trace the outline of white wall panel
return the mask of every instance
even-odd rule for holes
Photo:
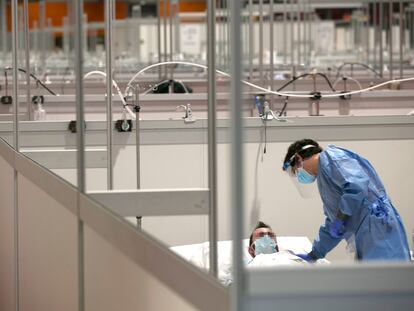
[[[20,260],[20,311],[36,311],[55,310],[68,311],[77,310],[78,302],[78,284],[77,277],[78,273],[77,262],[77,222],[76,217],[49,195],[19,173],[18,179],[19,193],[19,238]]]
[[[198,310],[178,296],[172,291],[126,257],[117,249],[100,237],[92,230],[85,226],[85,290],[86,304],[85,311],[91,311],[136,310],[155,311],[162,310],[181,311]]]
[[[0,276],[0,310],[5,311],[10,311],[15,310],[15,280],[14,271],[15,267],[14,262],[14,218],[14,169],[0,156],[0,185],[1,189],[0,200]]]

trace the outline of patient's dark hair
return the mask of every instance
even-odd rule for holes
[[[259,221],[255,228],[253,230],[250,236],[249,245],[249,246],[252,245],[253,235],[254,231],[260,228],[267,228],[271,229],[272,228],[268,225],[261,221]]]
[[[300,155],[303,159],[307,159],[315,154],[319,153],[323,150],[317,142],[311,139],[303,139],[295,142],[290,145],[289,147],[283,163],[283,169],[286,170],[287,168],[286,163],[293,167],[296,163],[295,164],[296,160],[294,156],[296,154]],[[315,147],[308,147],[304,149],[302,148],[309,145]]]

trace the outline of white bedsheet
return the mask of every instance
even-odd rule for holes
[[[205,269],[209,269],[209,242],[178,246],[171,247],[171,250],[178,254],[190,262],[199,267]],[[226,285],[230,283],[232,278],[231,276],[232,266],[232,241],[218,241],[218,275],[221,282]],[[282,251],[289,250],[295,253],[309,253],[313,245],[307,237],[294,236],[288,237],[280,236],[282,237],[277,237],[277,242],[281,253],[286,253]],[[248,252],[249,239],[243,240],[244,246],[243,259],[246,265],[252,261],[252,258]],[[289,263],[288,256],[285,256],[283,261],[279,261],[281,265],[285,265]],[[292,264],[297,264],[297,262],[292,261]],[[274,261],[275,265],[277,265],[278,261]]]

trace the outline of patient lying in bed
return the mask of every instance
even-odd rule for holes
[[[310,251],[312,245],[307,237],[276,237],[271,228],[265,224],[259,222],[249,239],[245,239],[243,242],[245,246],[244,250],[243,260],[248,268],[272,267],[290,265],[305,265],[309,263],[294,255],[294,253],[305,253]],[[208,271],[209,267],[209,242],[195,244],[170,247],[175,252],[186,259],[193,264]],[[232,241],[220,241],[217,243],[218,261],[218,277],[221,283],[228,286],[232,281]],[[268,246],[268,243],[255,242],[262,237],[266,236],[265,231],[273,233],[267,235],[277,244],[273,246]],[[261,225],[265,225],[263,229]]]
[[[250,237],[249,242],[248,251],[252,258],[251,260],[247,262],[247,267],[270,267],[278,265],[307,264],[307,262],[294,254],[291,250],[280,250],[277,241],[277,237],[270,226],[260,221],[254,229]]]

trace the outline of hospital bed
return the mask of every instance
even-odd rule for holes
[[[209,268],[209,242],[203,242],[205,243],[190,244],[186,245],[174,246],[169,248],[174,252],[196,266],[203,269],[208,270]],[[226,240],[224,241],[218,241],[217,245],[218,259],[217,263],[218,271],[218,278],[222,284],[227,285],[232,281],[232,240]],[[295,253],[306,253],[310,252],[312,248],[312,244],[308,238],[303,236],[282,236],[277,238],[277,240],[279,251],[289,250]],[[251,255],[248,253],[249,239],[243,239],[243,260],[245,264],[249,263],[252,259]],[[329,263],[324,259],[317,262],[319,263]],[[283,265],[287,265],[285,261]]]

